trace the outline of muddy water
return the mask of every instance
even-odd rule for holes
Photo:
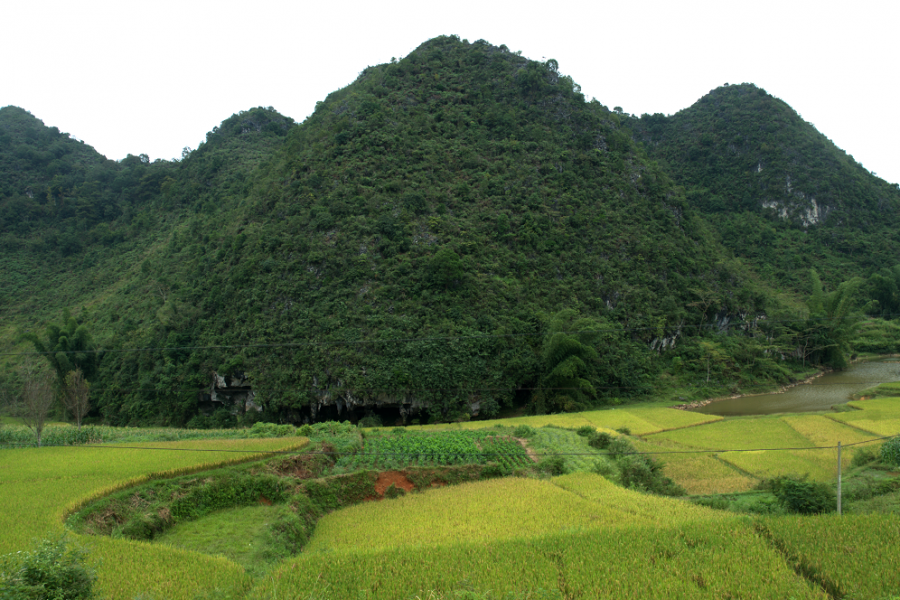
[[[827,374],[808,383],[795,386],[782,393],[756,395],[716,401],[694,410],[702,413],[726,416],[770,414],[788,412],[803,412],[829,410],[833,406],[846,403],[852,394],[880,383],[900,381],[900,358],[884,358],[853,363],[847,370]]]

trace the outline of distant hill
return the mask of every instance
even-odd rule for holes
[[[813,266],[834,284],[856,275],[868,275],[877,270],[897,264],[900,251],[900,188],[871,174],[798,115],[789,105],[749,83],[716,88],[690,107],[671,116],[649,115],[627,121],[651,157],[659,161],[674,180],[685,187],[688,203],[702,212],[720,233],[722,242],[741,257],[750,261],[762,273],[794,288],[803,287],[807,270]]]
[[[205,143],[176,163],[133,157],[114,163],[14,107],[0,108],[0,246],[5,306],[0,346],[27,350],[16,332],[38,330],[70,307],[106,351],[94,386],[95,416],[118,424],[159,423],[229,424],[234,417],[216,401],[235,396],[261,406],[270,420],[379,417],[389,423],[399,419],[441,420],[495,415],[503,406],[526,405],[536,411],[567,410],[689,386],[697,394],[788,380],[796,331],[784,324],[775,332],[765,318],[794,303],[781,291],[803,289],[809,264],[818,264],[819,231],[858,231],[882,209],[897,199],[890,187],[880,187],[835,148],[833,159],[861,182],[847,186],[867,199],[865,206],[819,181],[820,163],[793,162],[791,191],[778,183],[792,144],[832,152],[824,141],[794,142],[791,136],[768,155],[755,152],[756,138],[700,133],[676,137],[683,116],[631,118],[584,99],[573,79],[560,75],[556,61],[532,62],[502,47],[445,36],[428,41],[400,61],[368,68],[350,85],[331,94],[299,126],[271,109],[259,108],[233,115],[208,135]],[[748,86],[732,86],[722,95],[752,95],[793,124],[792,110]],[[756,243],[751,231],[735,242],[727,229],[747,222],[776,241]],[[828,272],[836,278],[889,258],[847,258],[853,265]],[[734,160],[706,167],[719,143],[737,148]],[[691,121],[718,131],[728,112]],[[839,245],[828,250],[836,265],[854,253]],[[54,165],[49,147],[67,148]],[[769,255],[796,247],[795,258]],[[12,372],[16,358],[8,358],[0,371]],[[814,197],[819,217],[807,216]]]

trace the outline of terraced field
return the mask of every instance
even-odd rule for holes
[[[0,513],[0,554],[29,548],[34,538],[59,535],[63,530],[62,517],[80,504],[109,492],[156,477],[201,471],[215,466],[261,458],[260,452],[301,448],[308,442],[305,438],[281,438],[277,439],[213,440],[143,444],[127,444],[115,447],[55,447],[0,450],[0,500],[5,508]],[[192,598],[202,591],[218,587],[225,593],[243,593],[251,581],[239,566],[225,559],[138,542],[97,537],[81,540],[90,546],[92,555],[100,561],[99,584],[103,597],[131,599],[140,594],[149,594],[162,598]]]
[[[549,593],[551,598],[828,598],[819,588],[797,575],[771,546],[743,519],[677,500],[643,495],[616,487],[595,474],[576,474],[547,481],[505,480],[467,484],[455,490],[445,488],[382,503],[362,505],[334,513],[322,521],[306,552],[272,573],[251,592],[250,598],[259,600],[277,597],[306,598],[325,593],[334,598],[348,598],[358,594],[374,599],[407,597],[411,591],[448,593],[469,588],[493,590],[498,598],[509,592]]]
[[[865,442],[878,434],[894,434],[900,419],[900,396],[854,401],[849,412],[724,419],[651,405],[575,414],[519,418],[502,424],[533,426],[529,441],[534,447],[556,449],[577,473],[549,479],[508,478],[450,486],[335,511],[321,519],[305,551],[255,581],[234,561],[162,545],[99,537],[83,538],[99,568],[101,594],[110,599],[224,597],[258,600],[326,598],[411,598],[469,590],[491,591],[497,599],[507,592],[538,598],[892,598],[898,589],[900,519],[892,515],[750,518],[696,506],[682,500],[650,496],[623,489],[588,471],[602,453],[569,428],[588,426],[597,431],[631,430],[635,447],[666,462],[665,472],[694,494],[747,490],[765,476],[808,473],[813,480],[830,481],[837,471],[834,450],[825,446]],[[190,472],[249,457],[234,451],[288,449],[306,443],[301,437],[270,440],[204,440],[97,447],[70,447],[0,450],[0,497],[6,509],[0,515],[0,553],[27,548],[33,538],[61,532],[61,516],[87,500],[155,476]],[[407,464],[486,463],[501,455],[513,461],[508,467],[533,463],[519,442],[491,421],[412,428],[421,433],[371,432],[364,437],[364,452],[344,456],[340,468],[346,471],[364,466],[391,468]],[[861,446],[848,446],[848,457]]]

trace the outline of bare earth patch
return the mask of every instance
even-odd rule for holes
[[[409,492],[414,489],[414,484],[408,479],[404,473],[397,471],[388,471],[380,473],[374,486],[375,492],[379,498],[383,498],[386,490],[392,485],[399,489]]]

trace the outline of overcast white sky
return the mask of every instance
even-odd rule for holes
[[[352,82],[364,67],[403,57],[427,39],[444,34],[505,45],[531,59],[557,58],[562,73],[571,75],[587,96],[634,114],[678,112],[723,83],[752,82],[785,101],[865,167],[892,183],[900,182],[900,126],[898,92],[900,2],[896,0],[819,1],[599,1],[495,2],[485,0],[447,2],[397,1],[291,2],[276,0],[235,1],[7,0],[2,11],[4,26],[0,41],[0,106],[17,105],[91,145],[111,159],[146,152],[152,159],[180,157],[182,147],[196,148],[211,128],[238,111],[268,105],[301,122],[327,94]]]

